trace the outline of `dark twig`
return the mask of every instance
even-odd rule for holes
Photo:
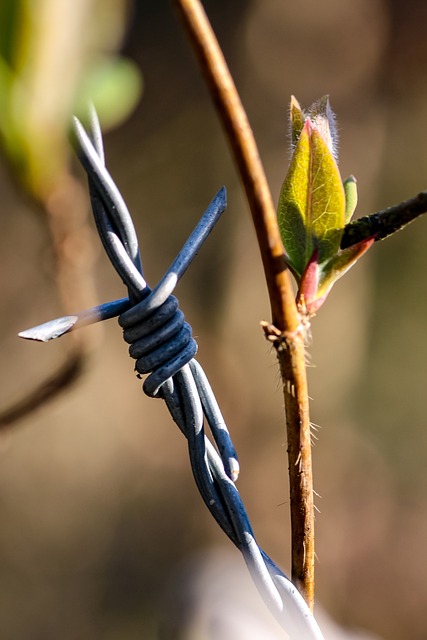
[[[373,214],[362,217],[346,225],[341,242],[341,248],[344,249],[357,243],[371,236],[376,236],[374,241],[379,241],[401,229],[421,215],[427,212],[427,191],[423,191],[416,196],[397,205],[392,206]]]
[[[260,248],[270,300],[273,321],[272,332],[277,331],[283,339],[272,342],[276,347],[280,367],[286,412],[291,503],[292,548],[292,579],[312,608],[314,598],[314,515],[309,410],[304,353],[304,337],[301,328],[301,319],[295,304],[289,273],[285,264],[283,247],[277,222],[276,212],[251,127],[219,45],[200,2],[196,0],[175,0],[218,112],[228,137],[246,192]]]

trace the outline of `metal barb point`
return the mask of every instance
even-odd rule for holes
[[[79,157],[88,175],[92,209],[99,234],[105,250],[116,271],[128,288],[128,297],[91,308],[75,315],[56,319],[20,333],[20,337],[46,342],[82,326],[117,316],[124,331],[123,337],[130,345],[130,355],[136,359],[136,369],[141,374],[148,374],[143,387],[147,394],[164,400],[173,419],[187,439],[190,461],[195,481],[203,499],[217,523],[241,552],[260,594],[276,618],[292,639],[322,640],[323,636],[312,614],[301,596],[291,582],[258,545],[242,500],[234,483],[239,471],[237,456],[224,419],[204,371],[194,357],[197,347],[175,297],[171,294],[226,208],[226,192],[224,186],[216,195],[166,274],[152,291],[143,278],[138,242],[131,216],[121,195],[106,168],[101,133],[96,114],[92,108],[90,115],[90,130],[88,134],[78,119],[74,119],[74,142]],[[209,427],[215,446],[205,434],[205,425]]]
[[[74,315],[75,316],[66,316],[56,319],[47,322],[29,329],[23,331],[18,334],[19,337],[30,340],[46,342],[63,335],[72,329],[78,320],[78,316]]]

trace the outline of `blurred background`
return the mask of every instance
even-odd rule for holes
[[[210,378],[237,449],[242,469],[238,485],[261,546],[288,573],[290,566],[289,500],[283,402],[275,357],[264,340],[258,321],[271,318],[261,263],[248,208],[223,133],[171,2],[75,2],[70,16],[68,3],[42,1],[32,16],[23,3],[2,2],[1,114],[3,154],[0,166],[1,328],[0,406],[4,409],[0,437],[0,637],[11,640],[264,638],[283,637],[260,603],[240,558],[206,511],[193,482],[184,440],[162,404],[143,395],[115,320],[45,345],[18,340],[17,332],[45,320],[124,295],[124,289],[102,252],[89,215],[84,179],[68,148],[64,127],[77,94],[81,99],[117,72],[113,96],[103,89],[107,165],[135,217],[147,282],[157,283],[220,185],[228,186],[228,210],[176,291],[199,344],[199,359]],[[313,454],[316,498],[316,603],[329,630],[329,638],[426,639],[427,434],[426,381],[427,365],[426,220],[421,218],[401,233],[375,246],[335,288],[312,324],[309,377],[312,420],[319,427]],[[339,120],[341,174],[357,176],[359,189],[358,216],[395,204],[427,188],[427,39],[427,4],[421,0],[351,0],[270,0],[204,1],[253,127],[276,201],[289,161],[287,110],[291,93],[306,107],[327,92]],[[17,421],[10,412],[23,413],[22,399],[39,396],[60,373],[65,389],[54,400]],[[87,77],[100,53],[110,61]],[[242,626],[236,628],[235,611],[242,612]],[[11,8],[25,7],[20,16]]]

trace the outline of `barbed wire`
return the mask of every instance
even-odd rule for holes
[[[138,241],[132,219],[123,198],[106,168],[102,136],[96,112],[91,108],[86,129],[76,117],[73,122],[73,142],[82,165],[87,172],[92,209],[98,232],[108,257],[127,288],[129,297],[100,305],[71,316],[56,319],[20,333],[23,338],[47,341],[85,325],[118,316],[124,339],[130,345],[129,351],[139,375],[147,375],[142,388],[149,397],[164,399],[172,418],[187,439],[190,462],[196,484],[205,503],[217,523],[241,553],[260,594],[284,630],[294,639],[321,640],[323,636],[313,615],[295,586],[258,545],[242,500],[235,485],[239,472],[239,463],[229,432],[209,382],[200,364],[195,359],[197,344],[172,292],[226,208],[226,192],[224,187],[217,193],[175,260],[152,291],[144,279]],[[205,423],[209,428],[214,443],[205,435]]]

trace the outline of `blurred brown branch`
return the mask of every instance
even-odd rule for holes
[[[121,0],[111,3],[98,3],[92,0],[70,4],[64,0],[42,0],[35,4],[25,0],[20,0],[12,10],[1,15],[0,36],[0,83],[3,89],[0,113],[0,134],[3,150],[21,183],[45,215],[55,261],[54,271],[58,294],[64,313],[69,314],[92,305],[96,296],[93,275],[94,252],[87,197],[83,187],[70,171],[70,148],[68,133],[72,112],[86,104],[88,99],[94,100],[104,119],[112,126],[126,117],[138,98],[141,86],[138,72],[115,52],[121,41],[127,18],[127,3]],[[64,362],[44,381],[0,415],[0,426],[8,426],[45,404],[77,379],[93,346],[93,338],[98,329],[70,336]]]
[[[88,224],[88,206],[83,186],[70,173],[65,172],[45,198],[39,202],[43,208],[51,238],[55,261],[54,266],[55,278],[62,308],[66,314],[91,305],[96,296],[92,271],[94,255],[92,232]],[[71,387],[77,380],[83,371],[88,357],[94,345],[94,336],[98,329],[91,330],[70,335],[65,352],[65,359],[56,370],[12,406],[6,408],[0,414],[0,429],[8,428],[52,400],[59,394]]]
[[[77,380],[83,369],[85,357],[77,350],[68,355],[65,362],[52,374],[44,381],[24,397],[12,406],[3,411],[0,415],[0,431],[6,430],[16,423],[35,411],[67,389]]]
[[[247,196],[259,243],[270,300],[273,324],[272,331],[276,331],[283,339],[274,341],[279,362],[286,410],[291,503],[292,553],[292,579],[312,608],[314,598],[314,515],[309,410],[304,353],[304,339],[300,317],[295,304],[289,273],[285,264],[283,247],[277,223],[276,212],[251,127],[217,40],[199,0],[174,0],[182,18],[232,149]]]

